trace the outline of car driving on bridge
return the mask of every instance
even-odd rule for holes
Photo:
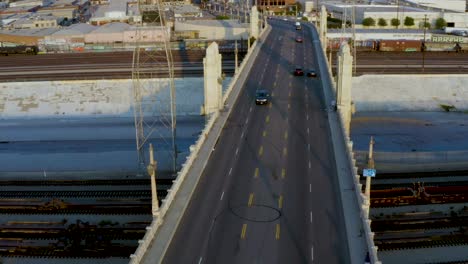
[[[268,104],[269,100],[269,94],[266,90],[260,89],[262,90],[257,90],[256,93],[255,101],[257,105]]]
[[[302,68],[298,66],[295,68],[294,75],[297,76],[303,76],[304,74],[304,72]]]

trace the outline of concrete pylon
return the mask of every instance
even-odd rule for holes
[[[345,127],[345,130],[348,136],[350,135],[350,126],[352,109],[351,102],[352,75],[352,67],[353,57],[351,56],[350,49],[349,45],[344,41],[341,45],[337,60],[337,92],[336,90],[337,105],[341,112]]]
[[[259,13],[257,9],[257,6],[252,6],[250,20],[250,29],[251,35],[249,36],[256,38],[254,39],[258,39],[259,33]]]
[[[320,33],[320,39],[322,46],[322,47],[326,53],[327,41],[327,11],[325,6],[323,5],[321,6],[320,19],[320,30],[319,35]]]
[[[204,115],[212,113],[222,109],[223,108],[222,85],[223,78],[222,75],[222,64],[221,60],[222,56],[219,53],[218,45],[215,41],[208,46],[206,50],[206,56],[203,60],[204,70],[204,104],[202,112]]]

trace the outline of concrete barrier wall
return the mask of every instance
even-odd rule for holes
[[[119,80],[93,80],[71,81],[54,81],[16,82],[0,83],[0,118],[38,118],[97,117],[133,117],[133,84],[131,79],[123,79]],[[197,77],[175,78],[176,93],[177,115],[199,115],[201,106],[203,102],[203,78]],[[167,78],[141,80],[152,82],[151,86],[146,84],[145,87],[152,87],[151,91],[143,91],[143,109],[145,115],[164,114],[170,113],[170,93]],[[231,80],[228,76],[223,82],[224,90]]]
[[[369,217],[370,204],[361,191],[362,187],[359,181],[359,177],[358,170],[352,149],[353,145],[350,139],[346,134],[341,111],[339,109],[336,116],[332,111],[328,116],[330,127],[331,135],[334,147],[336,163],[337,163],[339,183],[343,206],[349,201],[344,201],[346,198],[345,190],[351,187],[354,193],[354,197],[350,197],[356,204],[347,203],[355,207],[358,212],[358,217],[352,209],[346,208],[349,215],[345,215],[345,220],[350,251],[351,263],[363,263],[364,259],[359,254],[362,252],[352,252],[360,249],[358,245],[352,244],[358,240],[355,233],[356,229],[360,228],[366,244],[366,249],[372,264],[380,264],[378,257],[377,248],[374,243],[374,234],[370,228],[371,221]],[[325,98],[326,102],[330,102],[336,98],[336,85],[332,77],[331,67],[328,64],[327,57],[321,46],[314,44],[321,76]],[[358,227],[354,221],[360,221],[360,227]],[[313,40],[318,44],[319,40]],[[341,155],[345,152],[345,158]]]
[[[450,105],[454,106],[459,110],[468,110],[468,75],[456,74],[452,75],[365,75],[357,77],[353,77],[352,84],[352,100],[354,101],[357,112],[366,111],[442,111],[441,104]]]
[[[160,263],[171,240],[194,191],[198,182],[211,154],[211,150],[219,137],[235,102],[240,92],[259,51],[262,43],[272,28],[268,25],[262,32],[258,40],[252,46],[242,63],[237,74],[235,74],[232,81],[227,89],[224,98],[225,105],[228,105],[227,112],[218,112],[213,114],[200,136],[195,145],[191,147],[191,152],[168,193],[161,206],[158,216],[154,218],[152,224],[147,227],[147,231],[143,239],[139,241],[139,246],[134,254],[131,255],[130,263],[134,264],[138,263],[142,263],[146,255],[148,250],[152,245],[157,236],[164,240],[161,246],[157,246],[155,255],[160,259],[152,259],[147,262],[154,263]],[[170,225],[169,230],[161,230],[161,226],[168,211],[170,215],[171,219],[165,219],[166,227]],[[171,210],[174,202],[181,206],[181,210]],[[180,189],[183,189],[184,195],[179,195]],[[197,169],[193,169],[196,165]]]

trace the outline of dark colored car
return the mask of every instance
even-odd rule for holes
[[[265,90],[257,90],[256,93],[255,101],[257,105],[268,104],[269,100],[269,93]]]
[[[307,77],[315,77],[313,78],[317,77],[317,74],[315,70],[309,70],[307,73]]]
[[[295,41],[296,39],[296,42],[300,43],[304,42],[303,41],[302,37],[296,37]]]
[[[297,76],[303,76],[304,74],[304,72],[302,68],[298,67],[297,66],[294,72],[294,75]]]

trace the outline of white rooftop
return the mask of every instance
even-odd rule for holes
[[[195,25],[206,26],[218,26],[236,28],[245,28],[245,26],[241,24],[236,20],[188,20],[190,21],[179,22],[179,23]]]
[[[98,27],[87,24],[81,23],[77,23],[79,24],[74,24],[68,27],[62,29],[52,34],[53,35],[55,36],[60,35],[75,35],[86,34],[97,29],[97,28]]]
[[[197,7],[192,5],[184,5],[180,6],[175,6],[173,9],[174,13],[181,13],[179,14],[188,13],[196,13],[201,12],[200,8]]]
[[[0,30],[0,34],[14,35],[23,36],[32,36],[41,37],[51,35],[60,30],[59,28],[35,28],[31,29],[24,29],[4,30]]]

